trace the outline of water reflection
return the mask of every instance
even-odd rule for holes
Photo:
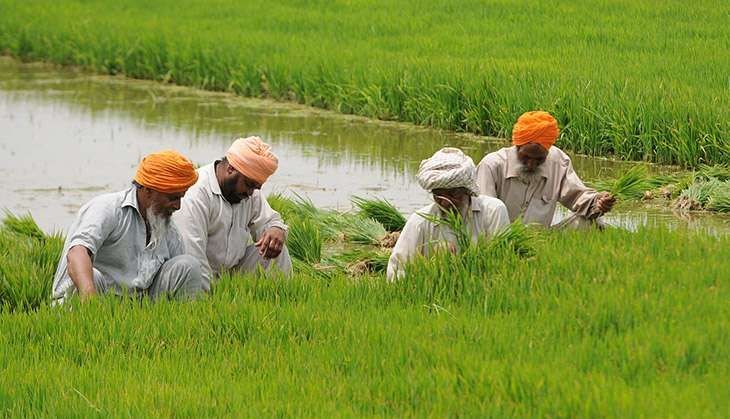
[[[281,167],[263,190],[290,191],[308,196],[319,206],[348,208],[350,195],[378,195],[392,201],[406,213],[427,203],[430,198],[416,184],[413,177],[420,161],[445,145],[461,147],[477,161],[487,152],[503,145],[500,141],[476,140],[472,137],[313,111],[308,108],[240,98],[148,82],[99,77],[41,65],[23,65],[8,59],[0,59],[0,191],[3,197],[0,205],[16,212],[31,212],[45,229],[65,228],[80,205],[98,193],[126,188],[142,155],[163,148],[177,148],[198,164],[205,164],[221,156],[234,137],[257,134],[269,141],[280,158]],[[610,176],[625,168],[625,164],[575,157],[576,168],[585,179]],[[610,222],[628,226],[656,222],[682,223],[669,213],[632,211],[613,215]],[[699,222],[719,228],[728,227],[728,219],[714,217]]]

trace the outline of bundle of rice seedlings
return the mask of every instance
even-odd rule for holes
[[[357,249],[352,249],[343,253],[333,256],[333,261],[351,275],[356,275],[368,273],[380,273],[386,271],[388,262],[391,252],[369,248],[359,248]]]
[[[711,192],[706,205],[706,209],[713,211],[722,212],[730,212],[730,181],[723,182],[723,186],[719,186]]]
[[[3,228],[10,232],[24,236],[43,241],[46,237],[45,233],[40,229],[30,214],[22,216],[17,216],[8,211],[5,211],[5,217],[3,221]]]
[[[313,264],[317,263],[321,260],[322,244],[322,238],[318,226],[309,220],[299,220],[289,225],[289,229],[287,241],[287,245],[290,255],[294,258],[309,264]]]
[[[44,235],[30,216],[16,217],[8,213],[0,230],[0,277],[0,305],[7,309],[14,310],[26,310],[38,308],[42,304],[47,303],[53,277],[63,246],[64,238],[61,234]]]
[[[340,231],[346,241],[359,244],[378,245],[385,238],[388,233],[381,223],[371,218],[363,217],[356,215],[343,215],[342,218],[341,230]]]
[[[724,183],[714,178],[707,180],[697,180],[681,192],[674,204],[674,208],[681,210],[701,210],[706,207],[711,196],[715,195],[720,190],[724,187]]]
[[[537,233],[533,230],[529,228],[523,223],[521,219],[517,219],[505,229],[493,237],[489,244],[490,249],[508,249],[521,257],[531,257],[535,255],[535,249],[534,244],[537,239]]]
[[[301,196],[295,193],[295,198],[291,200],[290,213],[290,218],[291,222],[296,222],[296,220],[307,220],[316,225],[319,229],[322,240],[332,240],[338,237],[341,227],[344,222],[341,215],[333,211],[328,211],[317,208],[310,199]]]
[[[650,182],[646,166],[641,165],[637,165],[627,171],[617,179],[610,181],[602,181],[596,182],[596,188],[597,190],[610,192],[618,198],[625,200],[640,199],[644,196],[644,192],[654,188],[653,184]]]
[[[704,164],[699,166],[697,173],[700,176],[706,179],[717,179],[723,181],[730,180],[730,164],[706,165]]]
[[[281,215],[284,220],[290,219],[297,215],[297,204],[291,198],[287,197],[280,193],[271,193],[267,198],[267,200],[272,209],[276,211]]]
[[[467,228],[465,223],[461,215],[458,211],[443,209],[442,214],[443,215],[417,214],[432,223],[448,228],[455,235],[458,248],[462,251],[472,246],[471,235]]]
[[[355,196],[351,198],[354,205],[359,208],[361,216],[371,218],[381,223],[389,232],[402,231],[406,222],[406,218],[401,214],[397,208],[388,201],[380,198],[374,199],[367,199]]]

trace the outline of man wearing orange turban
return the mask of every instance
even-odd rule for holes
[[[283,274],[291,275],[292,264],[285,242],[288,228],[278,213],[272,209],[259,190],[278,167],[278,160],[269,146],[258,137],[236,139],[222,158],[198,169],[199,179],[182,201],[182,210],[175,214],[174,220],[183,237],[187,253],[193,256],[201,263],[203,274],[206,278],[213,278],[223,270],[230,269],[251,273],[260,267],[267,269],[274,267]]]
[[[178,152],[169,150],[150,154],[143,158],[139,165],[131,187],[123,191],[102,195],[91,200],[81,208],[69,231],[54,279],[52,299],[59,304],[76,293],[84,300],[100,293],[111,293],[119,295],[146,295],[154,299],[163,295],[179,298],[193,298],[209,291],[209,283],[202,275],[199,262],[193,257],[185,255],[182,240],[178,232],[171,224],[171,214],[180,208],[180,202],[188,188],[196,182],[198,176],[192,163]]]
[[[477,181],[481,194],[499,198],[505,203],[511,222],[520,216],[525,223],[537,223],[549,228],[552,224],[555,210],[558,202],[575,213],[571,220],[581,221],[592,221],[612,209],[615,199],[610,193],[600,193],[585,186],[573,169],[570,158],[561,150],[554,145],[559,136],[558,123],[551,114],[541,111],[523,113],[514,125],[512,133],[512,146],[487,154],[477,166]]]

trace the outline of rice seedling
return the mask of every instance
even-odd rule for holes
[[[725,164],[709,165],[704,164],[700,165],[697,171],[697,175],[705,179],[717,179],[723,181],[730,180],[730,165],[726,163]]]
[[[5,217],[3,220],[3,228],[8,231],[38,240],[45,241],[46,236],[38,226],[30,215],[17,216],[5,210]]]
[[[715,189],[710,194],[706,204],[705,208],[712,211],[723,212],[730,212],[730,181],[725,181],[722,186]]]
[[[300,214],[297,202],[287,197],[280,193],[274,193],[267,196],[267,201],[271,208],[276,211],[285,219],[290,219],[299,215]]]
[[[611,192],[615,196],[620,199],[628,200],[635,199],[640,199],[644,197],[644,193],[654,187],[654,182],[651,183],[646,166],[636,165],[629,169],[618,178],[612,181],[600,181],[595,183],[598,190]]]
[[[709,180],[697,180],[681,192],[674,204],[675,208],[682,210],[700,210],[705,209],[711,196],[715,195],[720,190],[727,188],[726,184],[716,179],[713,178]]]
[[[7,214],[0,232],[0,295],[0,306],[10,310],[26,310],[38,308],[50,298],[51,285],[56,266],[60,257],[64,238],[59,235],[46,236],[40,230],[30,216],[16,217],[11,214]]]
[[[287,245],[290,255],[294,258],[306,263],[311,264],[317,263],[321,260],[322,250],[322,239],[319,228],[316,224],[309,220],[299,220],[290,224],[287,239]]]
[[[633,233],[620,230],[540,233],[540,240],[528,240],[534,250],[528,259],[516,254],[506,237],[473,244],[457,255],[445,252],[415,263],[406,278],[393,284],[384,282],[382,274],[364,273],[357,282],[342,269],[323,269],[295,258],[295,276],[287,280],[271,280],[254,275],[224,274],[208,298],[188,303],[161,301],[154,304],[107,297],[63,308],[4,306],[0,309],[0,405],[7,416],[148,416],[150,411],[162,416],[218,416],[245,411],[257,415],[296,416],[450,416],[455,412],[474,417],[533,416],[723,416],[726,410],[726,386],[730,347],[727,342],[730,266],[730,237],[663,229],[643,229]],[[0,269],[10,265],[51,273],[54,266],[33,265],[33,249],[49,243],[0,228]]]
[[[365,273],[378,273],[382,274],[386,271],[390,255],[389,251],[379,249],[367,248],[356,248],[340,253],[334,256],[333,261],[347,273],[353,275],[361,275]]]
[[[378,198],[376,199],[367,199],[355,196],[352,199],[353,204],[359,208],[361,216],[371,218],[377,221],[383,225],[387,231],[392,232],[401,231],[405,225],[406,219],[400,211],[392,204],[386,200]]]
[[[379,245],[388,233],[381,223],[373,219],[360,216],[347,215],[342,217],[342,223],[340,229],[342,235],[346,241],[357,244]]]

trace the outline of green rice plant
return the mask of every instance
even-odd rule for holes
[[[11,232],[42,241],[46,239],[46,235],[38,226],[30,214],[22,216],[17,216],[5,210],[5,217],[3,220],[3,228]]]
[[[700,210],[705,209],[711,196],[715,195],[719,191],[727,187],[724,183],[714,178],[707,180],[703,180],[700,178],[696,178],[694,182],[681,192],[674,204],[675,208],[682,210]]]
[[[549,4],[499,2],[488,9],[460,3],[425,7],[418,1],[375,1],[368,7],[345,7],[338,2],[322,3],[304,10],[298,2],[286,0],[273,5],[260,0],[241,2],[222,0],[214,6],[188,0],[128,1],[116,6],[101,0],[74,2],[5,0],[1,4],[0,51],[18,58],[82,66],[101,73],[116,74],[251,96],[288,100],[341,112],[506,138],[520,113],[534,108],[552,111],[562,126],[558,146],[586,154],[696,167],[700,164],[728,162],[729,109],[726,68],[730,68],[730,59],[721,40],[729,38],[727,2],[703,0],[690,3],[673,0],[646,4],[642,2],[565,2],[556,15]],[[414,28],[420,32],[419,48],[409,48]],[[459,21],[459,28],[432,24]],[[563,36],[555,38],[554,27],[563,28]],[[531,31],[523,31],[524,21],[532,22]],[[254,21],[257,25],[240,25],[242,19]],[[635,67],[627,74],[626,62]],[[176,8],[185,13],[165,13]]]
[[[7,212],[0,233],[0,296],[0,305],[10,310],[29,310],[38,308],[49,300],[52,282],[56,267],[59,261],[64,241],[64,237],[59,234],[47,236],[38,228],[31,216],[17,217]]]
[[[366,273],[383,273],[386,271],[391,252],[380,249],[366,248],[355,248],[338,254],[333,257],[333,261],[346,272],[353,275],[360,275]]]
[[[487,244],[494,249],[505,249],[516,254],[521,257],[531,257],[535,255],[535,245],[539,238],[537,232],[533,229],[524,224],[519,217],[505,229],[495,235]]]
[[[381,223],[371,218],[365,217],[358,215],[342,215],[340,227],[340,232],[345,240],[349,242],[359,244],[378,245],[388,233]]]
[[[289,225],[287,241],[287,245],[290,255],[294,258],[306,263],[311,264],[317,263],[321,260],[322,252],[322,239],[319,227],[313,222],[309,220],[299,220]]]
[[[364,217],[369,217],[381,223],[388,232],[402,231],[406,223],[406,219],[403,215],[393,204],[386,200],[381,198],[373,199],[368,199],[356,196],[352,198],[352,203],[360,209],[360,215]]]
[[[298,203],[290,198],[285,196],[281,193],[273,193],[268,195],[266,199],[271,208],[279,213],[285,221],[291,218],[299,215]]]
[[[719,186],[711,191],[705,207],[709,210],[713,211],[722,212],[730,212],[730,181],[726,181],[722,183],[722,186]]]
[[[727,410],[726,384],[730,361],[728,302],[730,295],[730,236],[680,230],[648,228],[635,231],[535,231],[534,256],[525,259],[506,248],[482,240],[459,254],[439,253],[414,265],[406,278],[388,284],[380,274],[364,275],[355,281],[341,269],[325,270],[295,259],[295,275],[288,280],[269,280],[253,274],[225,273],[208,297],[192,302],[160,301],[153,303],[106,297],[58,308],[40,304],[35,310],[0,308],[0,407],[8,417],[148,416],[151,411],[167,416],[224,416],[243,411],[266,416],[448,416],[457,411],[468,417],[624,417],[723,416]],[[0,228],[0,268],[26,257],[23,241],[39,246],[41,242]]]
[[[724,181],[730,180],[730,164],[725,163],[725,164],[708,165],[704,164],[700,165],[697,171],[698,175],[706,179],[710,179],[714,178],[719,180]]]
[[[618,198],[624,200],[641,199],[646,191],[654,188],[654,184],[650,180],[646,166],[641,165],[636,165],[629,169],[618,178],[611,181],[602,181],[596,182],[596,188],[602,191],[606,191],[611,193]]]
[[[441,213],[437,215],[417,213],[420,216],[434,224],[447,228],[455,237],[458,250],[462,251],[468,248],[472,245],[472,238],[467,225],[458,211],[451,209],[441,208]]]

